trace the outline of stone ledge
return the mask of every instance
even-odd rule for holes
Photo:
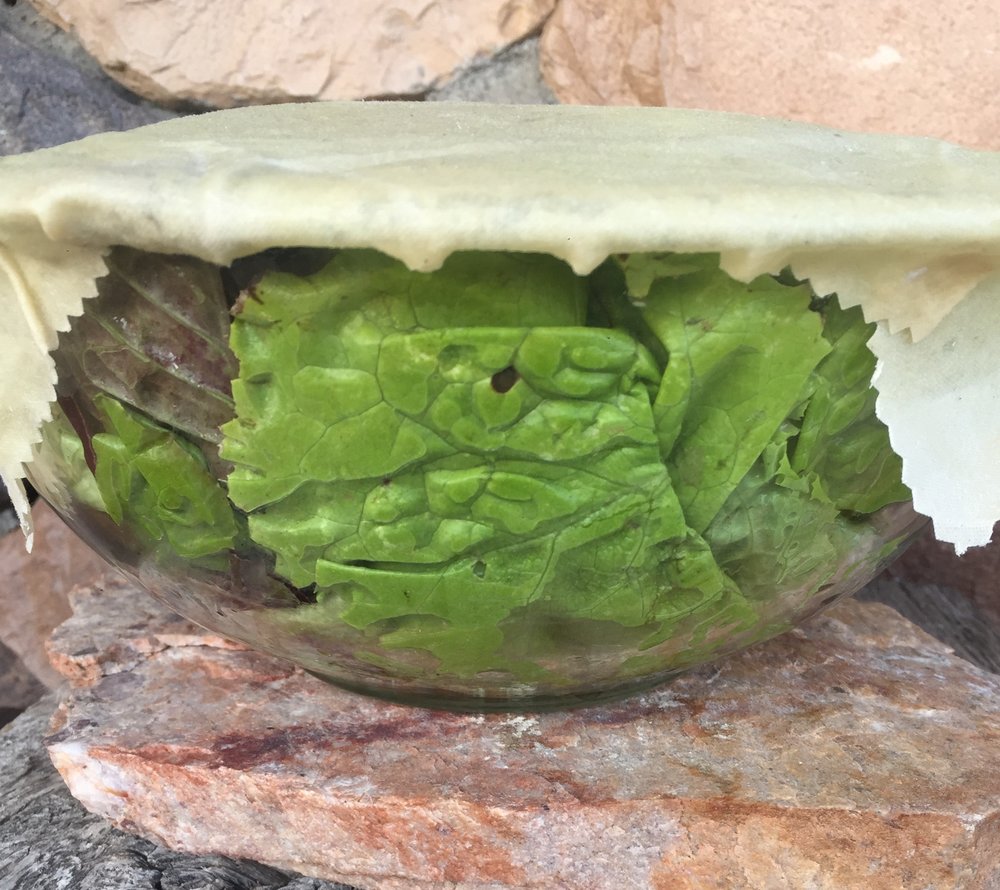
[[[175,852],[117,830],[85,810],[72,798],[46,755],[41,739],[56,703],[50,694],[0,732],[0,887],[9,890],[215,890],[349,890],[353,888],[286,873],[254,863],[213,856],[198,856]]]
[[[213,645],[213,637],[144,605],[143,623],[130,608],[144,595],[123,581],[76,594],[76,613],[52,642],[65,666],[84,656],[92,679],[63,700],[47,743],[50,754],[74,793],[92,810],[147,838],[190,852],[226,854],[376,890],[524,888],[666,888],[804,886],[823,888],[989,888],[1000,876],[995,852],[1000,832],[1000,679],[967,663],[882,605],[846,602],[782,638],[619,705],[552,714],[458,715],[403,708],[343,693],[263,654]],[[119,668],[103,641],[113,640],[128,662]],[[85,628],[103,628],[88,644]],[[132,637],[160,642],[132,646]]]

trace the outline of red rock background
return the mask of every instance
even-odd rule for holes
[[[979,147],[1000,148],[1000,64],[1000,31],[995,0],[970,0],[944,5],[926,0],[746,0],[457,0],[351,0],[333,5],[319,0],[288,0],[278,6],[264,2],[173,0],[137,4],[126,0],[29,0],[35,10],[72,37],[46,39],[78,63],[89,53],[109,76],[146,99],[170,107],[226,107],[250,102],[387,97],[431,99],[474,73],[495,81],[508,53],[519,48],[520,87],[509,82],[486,98],[465,92],[464,98],[602,104],[636,104],[707,108],[781,116],[854,129],[935,136]],[[28,0],[7,0],[6,6],[24,8]]]
[[[669,0],[561,0],[543,31],[540,61],[545,78],[562,103],[662,105],[714,109],[784,117],[858,130],[934,136],[982,148],[1000,148],[1000,83],[998,9],[994,0],[972,0],[944,5],[923,0],[907,3],[883,0]]]

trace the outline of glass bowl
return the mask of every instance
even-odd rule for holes
[[[467,252],[452,255],[438,272],[414,272],[374,250],[275,249],[220,267],[192,258],[113,249],[108,274],[55,350],[58,400],[27,472],[35,487],[85,540],[180,614],[351,690],[428,706],[468,709],[548,708],[623,696],[782,632],[871,579],[925,522],[913,510],[884,426],[875,418],[869,324],[788,275],[739,283],[720,271],[715,255],[620,255],[583,278],[557,259],[537,254]]]

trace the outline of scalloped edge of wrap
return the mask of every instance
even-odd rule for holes
[[[742,280],[790,266],[798,277],[809,277],[818,293],[837,292],[844,306],[859,304],[880,330],[872,345],[879,359],[879,415],[887,424],[918,509],[934,518],[938,535],[961,550],[987,542],[1000,511],[1000,472],[988,449],[968,444],[1000,442],[1000,413],[993,408],[992,375],[983,376],[984,348],[974,336],[996,343],[1000,330],[995,324],[980,332],[975,311],[948,314],[1000,268],[1000,156],[928,139],[852,134],[820,127],[749,116],[673,109],[392,103],[320,103],[245,108],[173,120],[125,133],[103,134],[56,148],[0,159],[0,285],[0,471],[25,524],[28,520],[20,480],[54,396],[54,366],[48,353],[105,270],[101,256],[112,245],[192,255],[221,264],[275,246],[374,247],[419,270],[433,269],[457,249],[540,251],[562,258],[582,275],[613,252],[721,251],[724,269]],[[950,362],[939,370],[926,363],[943,355],[932,336],[947,316]],[[930,412],[922,414],[926,377],[940,377]],[[963,365],[965,345],[979,357]]]

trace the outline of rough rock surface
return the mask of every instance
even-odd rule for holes
[[[38,703],[0,733],[0,887],[4,890],[352,890],[346,887],[288,873],[254,863],[215,856],[196,856],[178,853],[113,828],[97,816],[87,812],[71,796],[46,754],[41,739],[56,702],[51,695]]]
[[[1000,31],[996,27],[996,4],[990,0],[970,0],[944,8],[930,0],[905,4],[859,0],[837,3],[808,0],[754,0],[742,3],[718,0],[562,0],[542,35],[542,71],[560,101],[577,103],[674,105],[774,115],[854,129],[938,136],[978,147],[1000,148],[1000,108],[994,100],[1000,89]]]
[[[24,2],[14,6],[8,3],[0,6],[0,156],[56,145],[97,132],[127,129],[171,116],[169,112],[154,107],[129,94],[106,75],[68,36],[41,19]]]
[[[68,601],[73,617],[54,630],[47,645],[48,655],[55,670],[73,686],[86,687],[99,683],[102,678],[136,669],[151,657],[172,648],[199,647],[243,651],[247,647],[198,626],[167,610],[146,593],[118,574],[109,572],[94,585],[78,585],[69,592]],[[113,616],[108,609],[118,610]]]
[[[115,79],[143,96],[165,104],[183,100],[217,107],[295,99],[348,99],[383,96],[419,95],[447,81],[451,76],[535,32],[550,13],[556,0],[393,0],[389,3],[354,0],[333,4],[320,0],[290,0],[277,6],[264,0],[223,0],[211,3],[182,0],[148,3],[114,0],[96,5],[86,0],[31,0],[42,14],[71,31]]]
[[[245,650],[223,648],[151,607],[140,622],[129,611],[141,594],[123,581],[79,595],[76,614],[53,642],[67,671],[78,657],[88,662],[74,677],[91,677],[60,705],[47,745],[51,756],[76,795],[91,809],[153,840],[195,852],[220,852],[378,890],[527,887],[574,888],[814,887],[819,888],[990,888],[1000,877],[1000,679],[966,663],[882,605],[847,602],[776,641],[621,704],[564,713],[478,716],[430,712],[376,702],[336,690],[273,659]],[[129,648],[123,671],[91,648],[152,636],[175,645]],[[96,624],[103,637],[87,637]]]
[[[44,502],[39,501],[33,509],[37,542],[31,555],[25,551],[24,539],[18,531],[0,537],[0,641],[16,653],[32,673],[50,688],[59,685],[61,677],[51,666],[45,651],[45,644],[53,629],[71,614],[66,593],[76,584],[91,581],[107,572],[107,564],[76,537]]]

